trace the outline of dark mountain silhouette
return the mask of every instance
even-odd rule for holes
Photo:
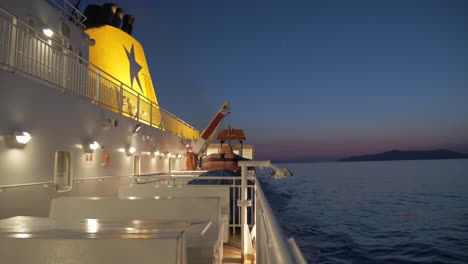
[[[377,154],[372,154],[359,156],[355,156],[344,158],[339,159],[338,161],[379,161],[402,160],[418,160],[441,159],[464,159],[468,158],[468,154],[460,153],[444,149],[437,149],[439,150],[423,151],[418,151],[410,150],[406,151],[396,150],[389,151]]]

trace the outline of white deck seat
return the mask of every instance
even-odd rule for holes
[[[165,197],[172,197],[176,198],[181,197],[220,197],[221,215],[221,223],[222,227],[221,230],[224,243],[228,243],[229,235],[229,215],[230,209],[229,190],[229,186],[207,186],[195,185],[175,186],[171,187],[165,186],[139,185],[134,186],[128,186],[120,187],[119,192],[119,198],[128,198],[133,197],[142,198]]]
[[[148,220],[202,222],[211,221],[212,224],[206,233],[201,237],[199,232],[195,230],[188,230],[186,234],[188,258],[188,263],[192,263],[192,259],[191,255],[208,263],[219,263],[222,259],[222,237],[219,236],[220,208],[220,199],[217,197],[200,197],[194,198],[190,197],[149,199],[122,199],[111,197],[100,198],[78,197],[60,197],[52,200],[49,217],[58,221],[64,222],[79,219],[100,219],[113,221],[128,220]]]
[[[0,221],[0,263],[18,263],[53,264],[57,263],[79,264],[83,263],[94,264],[103,264],[110,263],[114,264],[135,263],[163,263],[184,264],[187,260],[187,252],[185,247],[183,230],[160,233],[150,233],[131,235],[121,231],[126,228],[119,229],[114,226],[108,230],[96,230],[93,234],[89,234],[89,229],[72,227],[59,227],[49,224],[49,218],[29,217],[14,217]],[[28,230],[28,232],[18,232],[22,230]]]

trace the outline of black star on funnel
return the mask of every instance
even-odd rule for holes
[[[132,90],[133,88],[133,82],[135,78],[136,80],[136,81],[141,91],[143,92],[142,87],[140,82],[138,72],[143,68],[136,62],[134,48],[133,44],[132,44],[130,52],[124,47],[127,57],[129,61],[130,67],[130,80]]]

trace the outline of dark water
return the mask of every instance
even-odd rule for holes
[[[296,174],[294,178],[281,181],[270,180],[265,188],[267,197],[276,213],[287,235],[294,236],[309,263],[468,263],[468,160],[457,160],[405,161],[372,162],[281,164],[281,166],[288,167]]]

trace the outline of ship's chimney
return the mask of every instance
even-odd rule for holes
[[[130,35],[131,35],[133,30],[135,18],[132,15],[126,14],[123,18],[122,30]]]
[[[84,12],[84,14],[87,18],[84,22],[85,27],[88,28],[93,27],[99,25],[99,21],[101,16],[102,8],[101,6],[91,4],[87,6]]]
[[[102,7],[102,15],[103,21],[105,25],[112,25],[113,19],[116,12],[117,7],[115,4],[111,3],[104,3]]]
[[[117,28],[120,28],[123,20],[124,13],[122,8],[117,8],[113,18],[112,25],[113,26]]]
[[[118,28],[131,35],[133,31],[135,20],[133,16],[128,14],[124,15],[124,12],[122,8],[118,8],[115,4],[111,3],[107,3],[102,6],[96,5],[91,4],[86,7],[84,14],[87,18],[84,22],[86,28],[98,27],[104,25],[109,25]]]

